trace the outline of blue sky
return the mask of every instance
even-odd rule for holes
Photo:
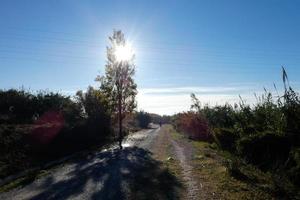
[[[137,67],[136,80],[139,90],[138,103],[139,109],[162,114],[169,114],[189,109],[190,103],[189,94],[194,91],[202,102],[212,104],[237,101],[239,94],[252,103],[254,92],[260,93],[264,87],[272,91],[274,82],[281,88],[281,65],[285,66],[292,84],[296,89],[300,89],[300,11],[300,1],[263,0],[241,1],[226,0],[188,1],[83,1],[76,0],[52,1],[25,1],[3,0],[0,4],[0,88],[17,88],[21,86],[34,90],[47,89],[72,94],[77,90],[84,89],[89,85],[97,85],[94,81],[96,75],[103,72],[105,61],[105,47],[108,43],[107,38],[111,33],[113,29],[121,29],[132,43],[135,50]]]

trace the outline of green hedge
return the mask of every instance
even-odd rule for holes
[[[226,150],[231,152],[235,152],[236,150],[236,142],[239,138],[239,136],[234,129],[224,128],[215,128],[213,132],[213,136],[215,141],[221,149]]]
[[[280,167],[285,161],[286,163],[288,156],[289,158],[289,153],[291,149],[291,145],[289,139],[285,136],[278,135],[271,133],[266,132],[263,133],[247,136],[240,139],[237,143],[237,150],[239,155],[244,158],[249,162],[258,166],[262,169],[269,169],[267,168],[274,169]]]

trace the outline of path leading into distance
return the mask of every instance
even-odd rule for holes
[[[115,146],[86,156],[86,158],[69,162],[58,168],[51,170],[49,174],[36,180],[23,188],[17,188],[5,193],[0,194],[0,200],[27,199],[38,199],[42,200],[49,199],[125,199],[129,198],[126,192],[128,186],[127,182],[134,178],[135,171],[142,170],[144,164],[148,162],[154,162],[151,157],[149,152],[151,145],[155,140],[159,132],[160,128],[154,128],[156,129],[143,130],[130,135],[124,142],[125,149],[120,150]]]
[[[112,145],[108,148],[97,152],[90,153],[82,157],[73,160],[49,170],[48,174],[23,187],[16,188],[8,192],[0,194],[0,200],[30,199],[35,200],[60,199],[111,199],[115,200],[130,199],[196,199],[199,194],[198,185],[193,179],[191,172],[192,167],[188,164],[186,155],[190,154],[187,148],[182,147],[170,137],[170,133],[169,129],[165,127],[155,127],[151,129],[139,131],[128,136],[123,142],[124,149],[120,150],[117,145]],[[174,147],[172,151],[175,158],[179,161],[182,172],[182,177],[178,177],[171,173],[163,167],[161,162],[153,158],[157,155],[157,151],[170,151],[167,149],[161,149],[164,142]],[[180,194],[183,187],[182,180],[187,188],[186,194]]]

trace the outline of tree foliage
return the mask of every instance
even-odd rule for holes
[[[122,31],[118,31],[114,30],[112,36],[109,37],[110,44],[107,48],[107,62],[105,68],[105,76],[99,76],[95,79],[101,83],[100,89],[105,95],[110,105],[112,112],[118,120],[119,132],[119,138],[120,148],[122,148],[121,143],[123,133],[122,132],[122,122],[125,117],[126,113],[132,112],[136,106],[135,97],[137,93],[137,86],[133,78],[135,74],[134,54],[127,60],[118,60],[117,57],[116,52],[118,48],[128,45],[124,35]]]
[[[149,113],[142,111],[139,112],[135,115],[137,115],[136,117],[138,121],[139,127],[143,128],[147,128],[149,124],[151,121],[151,117]]]
[[[78,91],[76,96],[71,98],[58,93],[43,91],[33,92],[13,89],[0,91],[0,162],[1,166],[0,171],[0,178],[27,168],[35,166],[45,161],[48,161],[74,152],[80,150],[88,148],[94,145],[100,145],[109,139],[111,131],[110,114],[109,106],[104,94],[99,90],[89,87],[86,92]]]

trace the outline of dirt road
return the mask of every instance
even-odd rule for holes
[[[114,147],[90,154],[83,158],[69,162],[58,168],[51,170],[49,174],[38,179],[23,188],[17,188],[5,193],[0,194],[0,199],[4,200],[7,199],[65,199],[178,199],[180,197],[177,191],[182,186],[177,177],[172,174],[162,166],[162,163],[154,159],[152,152],[158,137],[161,132],[160,128],[156,128],[138,132],[129,136],[124,142],[125,149],[121,150]]]

